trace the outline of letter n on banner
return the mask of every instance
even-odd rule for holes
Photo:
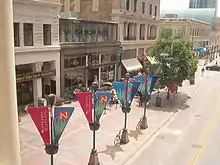
[[[110,92],[97,92],[96,94],[97,98],[96,109],[96,121],[99,121],[104,110],[107,104],[110,100],[112,96],[112,93]]]
[[[69,120],[74,110],[74,108],[72,107],[54,107],[54,145],[58,146],[59,140]]]
[[[27,110],[31,117],[40,134],[43,141],[45,145],[49,145],[50,143],[50,137],[49,120],[49,111],[47,107],[29,107]]]
[[[77,92],[76,95],[77,100],[78,100],[86,118],[89,124],[93,122],[92,119],[92,92]]]

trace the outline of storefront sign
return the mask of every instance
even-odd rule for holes
[[[55,75],[56,71],[55,73],[55,70],[51,70],[49,71],[45,71],[39,72],[29,73],[21,75],[16,76],[16,82],[30,81],[31,80],[44,77]]]
[[[70,65],[77,66],[80,64],[79,60],[77,59],[72,60],[72,58],[70,61]]]

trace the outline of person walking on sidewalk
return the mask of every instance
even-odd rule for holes
[[[203,78],[205,70],[204,66],[201,70],[201,75]]]

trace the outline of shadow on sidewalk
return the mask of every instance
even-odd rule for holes
[[[161,107],[156,107],[156,93],[152,94],[151,99],[152,100],[151,103],[150,107],[147,109],[152,110],[168,112],[177,112],[179,110],[184,110],[190,107],[189,106],[187,103],[191,98],[188,94],[180,92],[177,93],[175,97],[174,94],[170,94],[170,98],[168,100],[167,97],[167,93],[166,91],[162,91],[161,94],[162,103]]]
[[[136,128],[135,130],[129,130],[128,136],[129,135],[131,137],[132,137],[137,141],[139,136],[142,135],[144,135],[144,133],[142,133],[140,129]],[[138,126],[137,125],[137,127],[138,127]]]
[[[114,145],[106,145],[106,149],[102,151],[100,151],[97,153],[104,154],[111,156],[111,159],[114,160],[117,152],[123,152],[124,150],[119,146],[121,145],[118,144]]]

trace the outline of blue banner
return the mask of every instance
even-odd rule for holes
[[[145,88],[146,84],[145,86],[146,82],[146,76],[140,75],[132,77],[135,79],[135,80],[140,82],[139,88],[142,95],[143,97],[145,95],[145,91],[146,89]]]
[[[109,102],[112,97],[112,93],[110,92],[96,92],[97,101],[96,104],[96,121],[99,121],[103,112],[105,108],[107,103]]]
[[[131,104],[133,100],[133,99],[136,94],[141,83],[140,81],[135,81],[135,80],[131,82],[133,85],[131,89]]]
[[[145,93],[145,89],[146,91],[147,96],[145,97],[149,97],[151,94],[154,88],[155,84],[159,77],[150,75],[149,76],[144,76],[140,75],[142,76],[134,76],[134,78],[136,81],[140,81],[141,82],[139,87],[140,91],[144,97]],[[146,82],[146,77],[147,77],[147,81]]]
[[[151,77],[151,81],[149,91],[148,89],[148,93],[150,96],[152,92],[159,77],[150,75],[149,77]]]
[[[59,140],[69,120],[74,110],[74,107],[54,107],[54,130],[53,128],[54,134],[54,145],[58,146],[59,142]]]
[[[133,83],[128,82],[128,87],[126,87],[127,82],[114,82],[113,85],[116,91],[117,95],[118,98],[121,104],[121,107],[124,107],[129,108],[129,107],[131,103],[131,89],[133,85],[131,84]],[[126,88],[128,88],[127,93],[127,99],[126,96]]]

